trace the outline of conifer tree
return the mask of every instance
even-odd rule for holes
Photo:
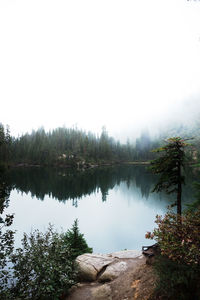
[[[80,233],[78,226],[78,220],[76,219],[73,224],[72,229],[68,230],[65,236],[65,240],[68,245],[70,246],[72,253],[72,259],[74,259],[78,256],[85,253],[92,253],[92,248],[89,248],[83,234]]]
[[[158,181],[153,190],[153,192],[156,191],[156,192],[165,191],[167,194],[176,193],[177,197],[175,204],[177,205],[177,215],[181,215],[182,210],[181,205],[182,190],[182,186],[184,183],[185,178],[183,175],[182,170],[184,165],[185,159],[185,153],[184,149],[188,144],[184,141],[187,141],[178,137],[168,138],[166,145],[162,147],[158,148],[152,151],[161,153],[160,157],[152,161],[150,167],[151,171],[155,174],[159,174],[160,176]]]

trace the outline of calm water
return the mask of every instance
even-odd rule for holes
[[[8,181],[11,188],[10,200],[10,204],[6,212],[15,213],[14,222],[12,228],[17,230],[16,239],[16,246],[20,246],[20,241],[24,232],[28,233],[34,229],[39,229],[43,231],[47,228],[49,223],[54,224],[58,231],[70,229],[75,219],[78,218],[80,231],[84,234],[89,246],[92,247],[94,252],[107,253],[127,249],[140,249],[144,245],[152,244],[152,242],[144,238],[146,231],[151,231],[155,226],[154,222],[156,214],[163,215],[166,211],[166,207],[171,203],[173,198],[162,194],[150,193],[157,179],[147,172],[144,166],[119,166],[117,167],[112,167],[75,172],[68,169],[43,169],[39,168],[25,169],[14,169],[8,173]],[[191,193],[188,184],[184,191],[184,202],[188,199]]]

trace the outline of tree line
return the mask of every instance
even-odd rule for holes
[[[10,164],[57,165],[76,165],[80,162],[88,163],[98,163],[130,161],[145,161],[154,158],[154,154],[150,150],[160,145],[158,142],[150,138],[149,132],[143,132],[134,144],[127,141],[127,143],[123,144],[108,135],[108,134],[104,126],[100,135],[96,135],[90,132],[86,132],[77,128],[67,128],[63,127],[48,131],[44,131],[44,127],[30,133],[23,134],[16,138],[11,135],[8,125],[6,128],[0,123],[0,160],[1,164],[10,163]]]
[[[86,132],[77,128],[71,128],[61,127],[46,132],[43,127],[29,133],[23,134],[16,138],[10,135],[10,131],[8,126],[5,126],[0,123],[0,165],[16,164],[39,165],[74,166],[78,167],[87,166],[87,164],[100,164],[107,163],[147,161],[155,159],[157,155],[152,150],[162,146],[163,141],[166,137],[164,135],[160,135],[157,137],[151,137],[148,130],[143,130],[140,136],[132,143],[128,140],[123,144],[108,135],[105,127],[103,127],[100,135],[97,135],[91,132]],[[198,139],[192,144],[197,145],[195,152],[191,148],[187,154],[192,158],[195,154],[197,158],[199,158],[198,145]]]

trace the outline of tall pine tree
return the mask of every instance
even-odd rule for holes
[[[156,191],[156,192],[165,191],[167,194],[176,193],[177,215],[181,215],[182,211],[181,199],[182,197],[182,185],[184,184],[185,178],[183,175],[182,170],[184,165],[185,159],[185,150],[184,152],[185,147],[189,145],[185,142],[187,141],[178,137],[168,138],[166,145],[162,147],[158,148],[152,151],[161,153],[160,157],[152,161],[150,167],[151,171],[155,174],[159,174],[160,176],[158,181],[153,190],[153,192]]]

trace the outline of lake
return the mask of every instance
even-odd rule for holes
[[[49,223],[54,224],[55,228],[60,232],[71,228],[75,219],[78,219],[80,231],[86,239],[89,246],[92,247],[95,253],[108,253],[128,249],[141,249],[142,246],[151,244],[153,242],[145,239],[145,233],[152,230],[156,225],[154,222],[156,214],[163,215],[166,211],[168,205],[173,202],[175,196],[163,194],[150,193],[156,181],[155,177],[147,171],[145,166],[127,165],[122,166],[106,167],[77,171],[69,169],[37,168],[16,168],[9,171],[7,175],[7,180],[11,190],[9,207],[5,213],[15,213],[14,221],[11,229],[17,230],[15,241],[16,248],[21,245],[20,241],[24,232],[29,233],[36,228],[44,232]],[[183,203],[187,203],[187,199],[191,199],[191,177],[190,175],[184,191]]]

